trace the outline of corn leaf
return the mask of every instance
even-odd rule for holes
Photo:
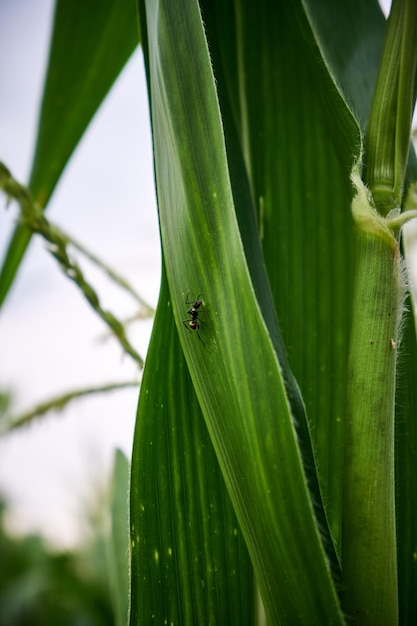
[[[417,562],[415,558],[415,547],[417,543],[417,503],[415,478],[417,474],[417,432],[415,426],[417,392],[415,384],[417,356],[415,321],[415,306],[411,297],[406,302],[401,343],[397,346],[398,356],[398,365],[395,415],[396,429],[395,469],[396,497],[397,556],[400,624],[416,623],[417,617],[415,598],[417,594]],[[352,0],[342,3],[329,3],[324,0],[304,0],[308,16],[323,55],[339,88],[353,109],[362,129],[366,129],[384,36],[384,21],[378,3]],[[417,179],[417,169],[415,153],[411,148],[407,167],[406,188]],[[407,246],[404,253],[407,260]]]
[[[342,623],[342,617],[313,512],[283,378],[270,337],[260,312],[244,254],[235,211],[214,79],[198,5],[190,1],[174,7],[168,3],[146,3],[140,21],[147,26],[143,44],[147,55],[161,230],[172,307],[190,374],[224,478],[252,559],[268,617],[272,624],[284,619],[294,623],[309,616],[310,623]],[[192,300],[203,294],[199,336],[183,327],[187,306],[184,301],[190,291]]]
[[[354,247],[350,213],[351,194],[349,176],[352,161],[361,144],[360,130],[356,120],[336,89],[333,79],[319,62],[320,54],[311,27],[301,6],[296,4],[265,2],[256,3],[239,2],[236,15],[226,15],[219,2],[216,13],[209,2],[204,17],[210,39],[210,50],[214,58],[224,122],[227,128],[227,110],[232,111],[247,166],[259,224],[263,256],[291,367],[300,386],[316,448],[321,486],[334,538],[338,543],[340,534],[343,415],[345,402],[345,376],[354,267]],[[221,19],[228,19],[223,36],[216,35]],[[230,57],[235,59],[234,67],[230,67]]]
[[[174,324],[165,275],[163,275],[161,293],[147,362],[142,382],[133,449],[131,487],[131,599],[130,624],[212,624],[223,623],[241,625],[253,623],[255,598],[253,571],[244,541],[226,489],[186,366]]]

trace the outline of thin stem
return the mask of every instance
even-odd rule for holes
[[[344,452],[344,483],[342,545],[343,608],[352,623],[365,626],[396,625],[398,618],[396,541],[395,522],[394,438],[395,379],[399,321],[401,317],[404,293],[400,255],[396,239],[385,222],[370,204],[364,186],[355,178],[358,192],[352,207],[357,229],[357,254],[352,327],[349,354]]]
[[[69,255],[67,249],[69,238],[58,228],[49,222],[41,209],[32,202],[29,191],[14,179],[8,169],[0,162],[0,188],[4,190],[8,197],[16,199],[19,204],[21,212],[21,222],[33,232],[41,235],[49,244],[49,250],[58,262],[66,275],[80,288],[84,296],[94,310],[110,329],[124,349],[138,364],[141,369],[144,364],[143,359],[129,342],[124,326],[110,311],[103,310],[98,295],[92,286],[86,280],[80,267]]]
[[[126,279],[117,272],[96,255],[91,252],[84,246],[76,240],[65,233],[61,229],[61,233],[67,238],[68,243],[80,252],[93,263],[97,266],[112,280],[131,295],[139,304],[141,308],[141,318],[152,317],[156,311],[142,298]],[[134,317],[137,319],[138,315]]]
[[[36,406],[32,409],[16,417],[4,418],[2,421],[0,432],[6,433],[31,424],[35,420],[52,411],[61,411],[72,401],[83,397],[110,392],[132,387],[139,388],[139,381],[126,381],[124,382],[110,383],[102,385],[75,390],[53,398]]]

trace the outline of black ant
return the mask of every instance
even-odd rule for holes
[[[186,299],[186,304],[191,304],[192,306],[186,311],[191,317],[183,321],[184,326],[189,330],[197,331],[197,335],[201,342],[203,343],[200,336],[198,332],[201,324],[207,325],[203,320],[199,319],[199,314],[201,313],[200,308],[203,302],[200,298],[203,295],[200,293],[194,301],[187,301]],[[188,298],[189,291],[187,295]]]

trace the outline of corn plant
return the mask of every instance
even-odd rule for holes
[[[64,166],[98,106],[138,41],[138,23],[146,68],[152,128],[163,268],[160,295],[139,398],[130,480],[130,626],[149,624],[284,624],[413,624],[417,622],[417,398],[416,394],[417,352],[413,307],[406,270],[407,249],[400,232],[404,223],[417,215],[416,162],[409,144],[417,84],[417,6],[413,0],[394,0],[387,23],[376,0],[295,0],[291,2],[266,0],[138,0],[137,15],[131,2],[58,2],[37,145],[29,187],[33,202],[45,209]],[[4,299],[29,239],[30,230],[18,227],[3,265],[0,292]]]

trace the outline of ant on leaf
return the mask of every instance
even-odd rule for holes
[[[192,306],[187,310],[187,314],[191,317],[182,321],[187,330],[196,331],[198,337],[200,341],[204,344],[200,336],[198,331],[200,328],[201,324],[207,326],[207,324],[198,316],[204,311],[199,309],[204,302],[200,299],[203,294],[200,293],[194,301],[190,301],[186,300],[186,305],[191,304]],[[189,292],[188,292],[186,297],[188,298]]]

